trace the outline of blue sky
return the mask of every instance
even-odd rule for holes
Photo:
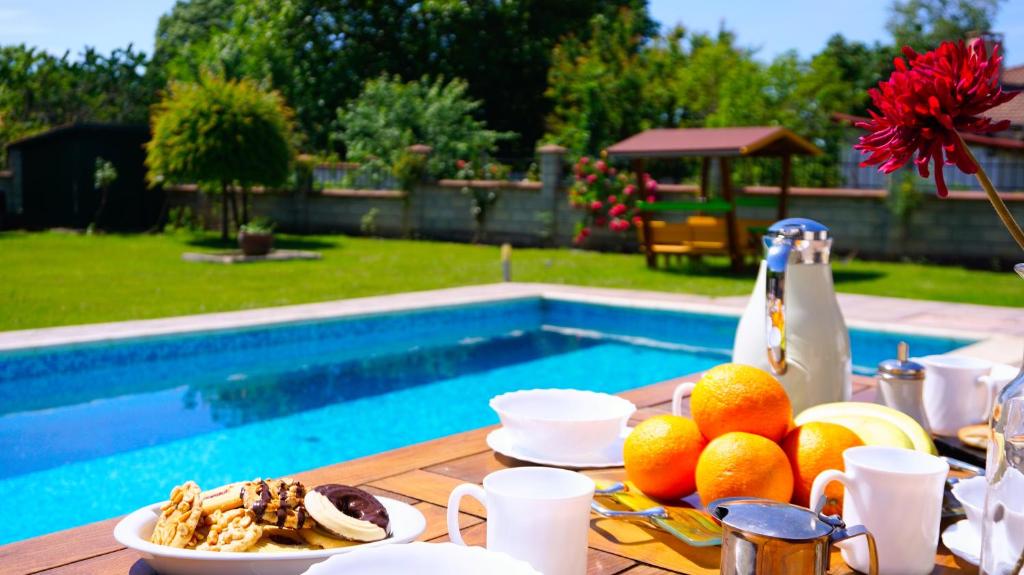
[[[866,41],[886,39],[884,26],[889,0],[651,0],[651,10],[656,19],[667,26],[682,21],[689,29],[715,31],[723,23],[738,34],[740,44],[759,48],[761,58],[768,58],[790,49],[796,49],[803,57],[815,53],[834,32],[841,32],[849,38]],[[38,46],[57,54],[69,49],[76,54],[84,45],[92,45],[104,52],[131,43],[148,53],[152,51],[154,30],[159,16],[173,6],[175,0],[0,0],[0,44],[23,43]],[[1003,3],[995,29],[1004,33],[1008,64],[1024,64],[1024,0],[1010,0]]]

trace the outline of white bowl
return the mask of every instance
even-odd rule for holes
[[[506,393],[490,399],[490,407],[498,413],[503,427],[507,429],[513,441],[523,449],[544,457],[557,458],[580,456],[597,453],[617,441],[629,418],[636,410],[636,406],[631,402],[616,395],[571,389],[535,389]]]
[[[951,490],[952,495],[960,502],[963,507],[970,526],[980,536],[982,525],[983,510],[987,486],[987,482],[984,476],[977,476],[962,480],[956,483]]]
[[[526,562],[514,559],[505,554],[487,550],[481,547],[470,547],[447,543],[431,543],[417,542],[406,545],[362,550],[342,556],[337,556],[311,567],[305,575],[417,575],[478,575],[482,573],[489,575],[542,575]]]
[[[123,545],[138,552],[146,563],[161,575],[299,575],[315,564],[334,556],[360,550],[413,541],[425,530],[427,520],[419,510],[405,503],[385,497],[377,497],[388,511],[392,536],[384,540],[344,548],[271,553],[218,552],[175,548],[152,543],[148,541],[160,512],[161,502],[138,510],[126,516],[114,528],[114,538]]]

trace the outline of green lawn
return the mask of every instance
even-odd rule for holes
[[[180,253],[217,247],[212,237],[129,235],[76,236],[61,233],[0,233],[0,330],[147,318],[282,305],[501,281],[498,247],[430,242],[371,239],[341,236],[285,237],[278,243],[283,247],[321,250],[324,260],[228,266],[183,262]],[[726,271],[724,262],[713,260],[700,269],[648,270],[639,254],[607,254],[568,250],[518,249],[513,254],[513,276],[515,280],[719,295],[747,294],[752,289],[753,271],[735,275]],[[1010,271],[997,273],[942,266],[855,261],[833,263],[838,290],[845,292],[1024,307],[1024,282]]]

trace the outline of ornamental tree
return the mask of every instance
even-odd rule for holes
[[[230,204],[236,225],[247,223],[246,199],[243,195],[243,216],[239,219],[232,184],[238,184],[244,191],[253,185],[276,186],[284,183],[288,176],[293,153],[292,138],[292,113],[277,93],[261,90],[256,83],[248,80],[231,81],[205,74],[197,83],[172,83],[168,96],[154,107],[151,120],[153,138],[146,144],[148,177],[151,185],[166,183],[196,183],[221,194],[221,224],[222,240],[228,238],[228,209]]]

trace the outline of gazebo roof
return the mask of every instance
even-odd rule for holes
[[[652,129],[644,131],[611,146],[607,150],[609,156],[620,158],[656,158],[693,156],[704,157],[749,156],[779,156],[788,154],[819,155],[822,151],[809,142],[783,127],[777,126],[754,127]]]

